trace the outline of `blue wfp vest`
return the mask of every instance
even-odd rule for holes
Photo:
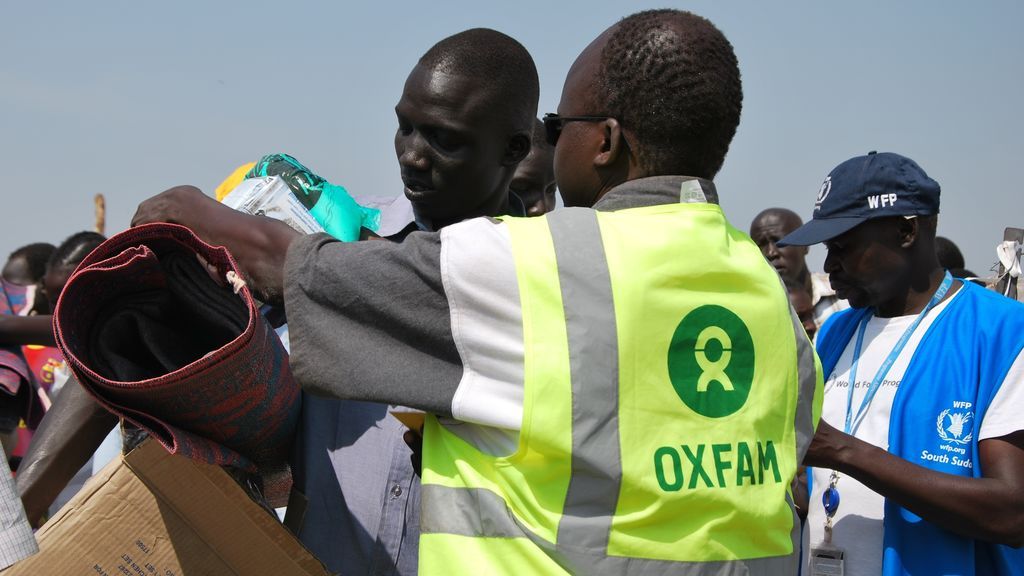
[[[971,477],[983,476],[978,455],[978,423],[983,419],[1004,378],[1024,346],[1024,305],[968,282],[963,282],[959,292],[921,339],[893,400],[888,437],[890,452],[917,465],[950,474]],[[883,575],[905,575],[948,574],[985,576],[1024,574],[1024,550],[966,538],[937,527],[886,498],[884,510]],[[832,316],[821,329],[817,348],[825,374],[830,376],[860,322],[869,309],[847,309]]]

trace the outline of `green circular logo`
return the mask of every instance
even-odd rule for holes
[[[724,307],[715,305],[705,305],[695,309],[685,316],[675,330],[668,353],[668,369],[671,382],[680,399],[691,409],[705,417],[718,418],[732,414],[741,408],[748,398],[753,379],[755,354],[752,338],[746,325],[736,314]]]

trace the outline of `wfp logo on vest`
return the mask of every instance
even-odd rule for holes
[[[692,410],[706,417],[717,418],[733,414],[744,405],[749,395],[754,373],[754,348],[751,335],[746,325],[735,313],[724,307],[715,305],[704,305],[693,310],[684,317],[675,330],[668,352],[668,372],[673,387],[684,404]]]
[[[973,462],[970,456],[970,444],[973,438],[973,427],[974,413],[972,409],[973,403],[965,401],[954,401],[952,407],[941,411],[936,420],[936,431],[941,441],[938,453],[933,453],[923,449],[919,459],[935,463],[958,467],[965,471],[973,468]]]
[[[938,416],[936,422],[937,433],[944,442],[960,445],[964,445],[970,443],[973,437],[972,427],[973,413],[970,409],[973,405],[969,402],[955,401],[952,409],[945,409]]]

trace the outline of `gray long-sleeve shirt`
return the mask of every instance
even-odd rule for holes
[[[285,299],[291,328],[293,372],[306,391],[316,394],[408,406],[444,416],[453,416],[453,402],[465,370],[453,336],[451,309],[442,274],[442,232],[412,232],[401,242],[374,241],[343,244],[322,233],[295,240],[288,253],[286,265]],[[691,183],[700,197],[717,204],[717,192],[711,182],[678,176],[661,176],[630,181],[609,191],[594,207],[599,210],[613,210],[680,202],[681,183]]]

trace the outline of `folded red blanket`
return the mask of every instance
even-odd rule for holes
[[[55,331],[59,347],[82,385],[107,409],[150,433],[170,451],[215,464],[265,471],[283,468],[298,418],[300,404],[299,387],[290,373],[287,355],[276,335],[259,313],[249,290],[237,280],[237,267],[228,250],[203,243],[186,227],[170,224],[151,224],[130,229],[105,241],[82,262],[65,287],[55,311]]]

